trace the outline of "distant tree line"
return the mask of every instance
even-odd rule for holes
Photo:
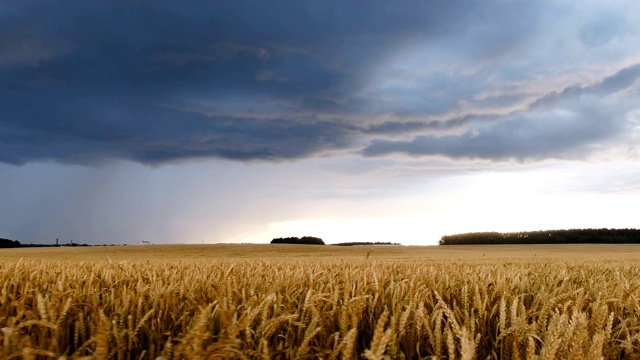
[[[346,242],[342,243],[332,244],[335,246],[370,246],[374,245],[379,246],[377,245],[392,246],[397,246],[401,245],[400,243],[382,242]]]
[[[64,244],[58,245],[58,243],[56,240],[56,244],[23,244],[16,240],[12,240],[0,238],[0,248],[16,248],[23,247],[21,248],[34,247],[53,247],[66,246],[70,246],[74,247],[79,246],[85,247],[91,245],[85,244],[79,244],[72,241],[68,244]]]
[[[22,244],[21,247],[71,247],[87,247],[91,245],[86,244],[70,243],[68,244],[62,244],[58,245],[52,244]]]
[[[1,238],[0,239],[0,248],[17,248],[21,246],[20,242],[19,241]]]
[[[309,236],[304,236],[300,238],[296,237],[274,238],[271,242],[271,244],[295,244],[316,245],[325,245],[324,241],[321,238]]]
[[[634,243],[640,243],[640,230],[636,229],[580,229],[556,230],[502,233],[498,232],[483,232],[467,233],[443,236],[438,243],[441,245],[469,245],[492,244],[591,244],[596,243],[611,244]]]

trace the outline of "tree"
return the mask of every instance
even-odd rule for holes
[[[21,246],[20,242],[18,241],[0,238],[0,248],[16,248]]]
[[[325,245],[324,241],[321,238],[309,236],[303,236],[302,238],[294,237],[278,238],[274,238],[271,242],[271,244],[295,244],[318,245]]]
[[[465,245],[488,244],[574,244],[597,243],[640,243],[640,230],[634,229],[571,229],[567,230],[553,230],[509,233],[487,232],[466,233],[460,234],[443,236],[438,243],[441,245]]]

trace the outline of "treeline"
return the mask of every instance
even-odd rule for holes
[[[295,244],[316,245],[325,245],[324,241],[321,238],[309,236],[304,236],[300,238],[298,237],[275,238],[271,242],[271,244]]]
[[[640,230],[636,229],[578,229],[538,231],[505,233],[495,232],[483,232],[467,233],[443,236],[438,243],[441,245],[469,245],[492,244],[592,244],[596,243],[611,244],[634,243],[640,243]]]
[[[72,242],[67,244],[59,244],[61,245],[55,244],[23,244],[16,240],[12,240],[8,239],[0,238],[0,248],[16,248],[23,247],[21,248],[42,247],[62,247],[60,246],[66,247],[70,246],[73,247],[79,246],[86,247],[91,245],[85,244],[80,244]]]
[[[58,245],[54,244],[21,244],[20,248],[21,247],[25,248],[28,247],[75,247],[79,247],[98,246],[96,245],[81,244],[75,243],[70,243],[68,244],[62,244]],[[103,246],[107,246],[105,245],[100,245]]]
[[[370,246],[375,245],[394,246],[398,246],[402,245],[400,243],[382,242],[344,242],[346,243],[342,243],[332,244],[335,246]]]
[[[0,248],[16,248],[21,246],[20,242],[19,241],[1,238],[0,239]]]

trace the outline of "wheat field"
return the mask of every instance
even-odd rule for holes
[[[155,246],[119,247],[4,249],[0,252],[0,333],[3,359],[635,359],[640,357],[640,245],[565,245],[442,247],[337,247],[270,245],[208,245]]]

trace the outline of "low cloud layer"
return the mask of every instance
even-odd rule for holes
[[[437,155],[454,158],[505,160],[540,160],[552,158],[582,158],[603,146],[615,146],[614,142],[628,140],[627,135],[636,131],[637,123],[629,120],[628,115],[637,110],[637,93],[632,96],[616,96],[620,92],[630,90],[640,75],[640,65],[633,65],[591,86],[570,86],[559,92],[553,92],[534,101],[526,110],[516,111],[508,115],[485,118],[492,120],[487,123],[476,121],[472,127],[461,135],[437,135],[417,136],[408,141],[374,140],[364,151],[365,155],[376,156],[394,153],[402,153],[412,155]]]
[[[200,158],[221,158],[241,161],[303,159],[335,152],[347,152],[369,156],[442,156],[453,159],[464,158],[538,160],[553,158],[582,158],[610,146],[632,146],[640,94],[639,4],[623,1],[612,6],[594,3],[575,5],[563,2],[443,1],[396,3],[375,1],[363,6],[336,1],[318,3],[296,2],[190,2],[100,2],[71,1],[52,3],[26,0],[0,6],[0,162],[18,165],[41,160],[90,165],[119,158],[154,165]]]

